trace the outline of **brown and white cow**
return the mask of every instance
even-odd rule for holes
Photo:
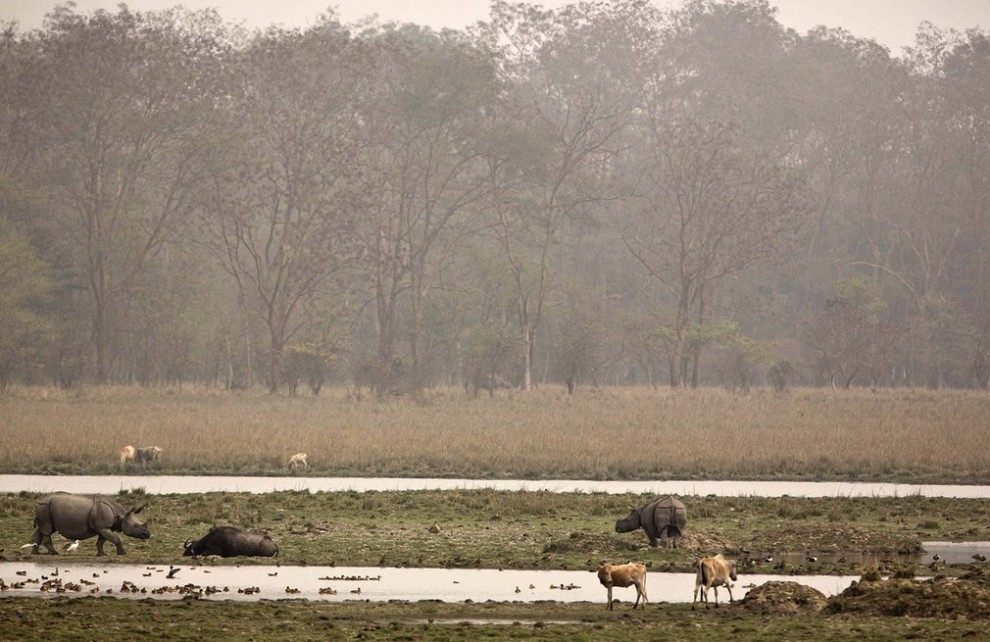
[[[718,607],[718,586],[725,586],[732,603],[733,599],[731,590],[733,581],[737,581],[736,562],[725,558],[722,554],[718,554],[713,557],[701,557],[697,563],[697,569],[696,584],[693,597],[692,610],[693,610],[700,594],[707,610],[708,606],[708,591],[713,588],[715,592],[715,606]]]
[[[600,583],[607,588],[607,609],[613,609],[613,599],[612,592],[613,586],[623,587],[636,586],[637,596],[633,609],[639,604],[641,597],[644,611],[647,602],[646,583],[646,566],[640,563],[630,563],[619,565],[612,565],[603,560],[599,566],[597,573]]]
[[[299,452],[291,456],[288,461],[288,467],[290,470],[294,470],[300,467],[304,469],[308,467],[307,458],[307,453],[303,452]]]

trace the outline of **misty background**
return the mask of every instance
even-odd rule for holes
[[[5,28],[0,44],[0,384],[183,384],[318,393],[323,385],[352,385],[383,394],[462,384],[471,392],[548,384],[748,387],[754,385],[988,387],[990,380],[990,42],[983,30],[944,31],[922,22],[913,45],[900,54],[841,29],[817,28],[803,35],[782,26],[767,1],[696,1],[662,9],[644,0],[617,0],[552,9],[494,2],[488,22],[466,29],[437,31],[413,24],[346,24],[328,12],[306,27],[245,31],[214,11],[78,12],[69,4],[55,8],[40,29]]]

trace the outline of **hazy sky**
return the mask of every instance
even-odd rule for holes
[[[990,29],[990,0],[769,0],[779,9],[778,21],[802,33],[817,25],[845,28],[856,36],[873,38],[890,48],[893,54],[899,54],[902,47],[912,45],[918,24],[926,20],[942,28],[952,28],[961,31],[971,27]],[[232,22],[242,22],[250,28],[279,24],[289,27],[308,25],[329,7],[336,7],[343,22],[352,23],[374,13],[383,21],[413,22],[437,28],[448,27],[459,28],[488,16],[489,0],[131,0],[125,3],[133,10],[158,10],[180,4],[192,9],[215,7],[223,18]],[[17,20],[23,30],[41,26],[43,16],[56,4],[55,0],[1,0],[0,5],[0,20]],[[76,0],[77,10],[85,13],[99,7],[115,11],[120,0]],[[567,4],[569,0],[548,0],[534,3],[549,7]],[[663,6],[679,6],[682,0],[653,0]]]

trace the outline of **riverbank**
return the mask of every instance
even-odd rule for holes
[[[219,493],[156,495],[130,491],[116,497],[127,508],[141,506],[154,536],[148,540],[123,539],[128,554],[120,559],[112,553],[99,562],[169,564],[190,561],[182,556],[184,541],[200,537],[214,525],[233,525],[270,534],[280,547],[279,562],[291,565],[559,570],[592,570],[602,559],[643,561],[656,571],[691,572],[699,554],[724,552],[740,561],[743,573],[860,575],[866,566],[907,567],[912,574],[931,574],[930,562],[921,552],[921,541],[987,541],[986,523],[990,523],[990,501],[924,497],[681,497],[688,509],[688,525],[679,549],[649,548],[644,532],[616,533],[615,520],[651,500],[653,495],[476,490],[339,492]],[[9,561],[31,557],[20,545],[30,541],[36,493],[0,494],[0,542]],[[95,538],[81,542],[78,552],[58,557],[63,563],[95,560]],[[964,573],[968,565],[942,566],[935,569],[942,574]],[[241,558],[218,564],[246,564],[271,562]]]
[[[828,642],[854,639],[863,642],[899,639],[950,640],[978,639],[986,623],[961,619],[829,615],[821,613],[767,615],[735,605],[714,609],[692,611],[688,605],[649,604],[645,610],[631,611],[628,602],[618,604],[613,612],[604,609],[604,596],[600,603],[563,604],[559,603],[521,604],[504,603],[452,604],[429,602],[365,603],[358,600],[340,604],[282,601],[244,604],[191,599],[173,602],[138,601],[112,598],[50,599],[0,598],[0,627],[7,639],[32,642],[102,638],[167,640],[262,639],[273,642],[309,639],[414,640],[425,642],[459,642],[479,639],[588,642],[607,638],[632,642],[684,637],[701,642],[725,640],[728,635],[736,642],[754,642],[771,639]]]

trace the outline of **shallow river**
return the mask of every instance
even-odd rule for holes
[[[141,488],[151,494],[218,492],[222,491],[260,493],[279,491],[393,491],[437,489],[446,490],[489,488],[499,490],[517,490],[557,492],[667,494],[690,496],[830,497],[841,496],[892,497],[913,495],[960,498],[990,498],[990,485],[925,485],[847,482],[801,482],[692,480],[682,481],[510,480],[492,480],[416,478],[250,477],[228,476],[117,475],[93,476],[0,475],[0,493],[69,491],[67,492],[115,494],[123,490]]]
[[[38,597],[104,595],[139,598],[176,599],[193,593],[208,599],[245,600],[304,599],[334,601],[354,600],[383,601],[391,600],[461,602],[465,601],[532,602],[552,600],[560,602],[605,602],[606,592],[592,571],[548,571],[461,569],[427,569],[300,566],[179,566],[172,579],[167,578],[170,566],[72,564],[60,566],[55,563],[2,562],[0,566],[0,576],[8,586],[17,582],[24,585],[2,591],[2,595]],[[651,602],[691,602],[694,585],[694,573],[654,573],[647,576],[647,593]],[[784,579],[810,585],[830,597],[844,590],[858,576],[813,576],[787,577],[764,575],[741,575],[732,594],[735,599],[743,598],[749,588],[767,581]],[[613,596],[623,601],[635,601],[635,588],[615,589]],[[729,599],[724,590],[719,590],[719,601]]]
[[[560,571],[314,566],[216,566],[207,559],[176,566],[119,564],[66,563],[67,557],[33,561],[0,561],[0,596],[54,597],[99,595],[132,598],[176,599],[188,595],[224,600],[299,599],[332,601],[355,600],[378,601],[396,600],[457,602],[470,601],[527,602],[552,601],[567,602],[604,601],[605,591],[592,571]],[[772,580],[797,582],[814,588],[830,597],[846,589],[859,576],[815,575],[789,576],[758,574],[740,574],[732,596],[739,600],[753,587]],[[650,573],[646,582],[650,602],[691,602],[695,578],[694,573]],[[937,555],[946,563],[970,563],[972,554],[990,555],[990,542],[924,542],[923,562]],[[862,565],[878,565],[880,554],[849,554]],[[615,598],[626,601],[635,599],[635,589],[615,589]],[[720,591],[721,600],[728,598],[724,591]],[[805,560],[793,559],[795,566]]]

